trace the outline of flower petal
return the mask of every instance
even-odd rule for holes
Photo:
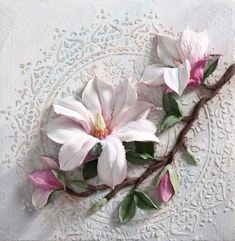
[[[203,76],[204,69],[208,61],[208,58],[203,59],[198,61],[194,64],[193,65],[190,72],[190,78],[188,84],[189,85],[195,87],[199,86],[201,83]]]
[[[169,172],[167,171],[162,177],[158,185],[156,190],[158,199],[161,202],[167,202],[171,199],[174,194],[173,186],[172,185],[170,179]]]
[[[91,112],[92,113],[94,118],[95,118],[97,114],[102,114],[106,122],[110,121],[113,109],[113,107],[115,99],[115,94],[113,86],[105,81],[101,80],[96,77],[95,78],[89,81],[83,92],[82,97],[82,101]]]
[[[88,134],[91,130],[91,124],[92,126],[91,119],[91,114],[83,104],[77,100],[72,96],[70,96],[63,99],[63,100],[58,103],[53,105],[54,109],[54,110],[57,114],[62,115],[80,123],[86,131]]]
[[[102,152],[98,159],[97,171],[98,173],[99,178],[101,179],[103,183],[113,188],[117,185],[121,183],[126,177],[127,171],[127,166],[125,154],[125,150],[122,144],[119,139],[109,136],[101,142],[102,146]]]
[[[208,47],[209,40],[206,31],[201,32],[197,32],[193,31],[188,28],[186,29],[185,29],[179,41],[179,47],[182,59],[188,59],[190,62],[192,64],[204,58]]]
[[[115,94],[113,86],[106,82],[99,79],[97,81],[97,87],[99,95],[99,97],[102,113],[103,116],[105,121],[108,122],[111,120],[114,104],[115,98]]]
[[[99,140],[91,136],[84,133],[84,134],[79,135],[75,136],[70,139],[64,144],[60,150],[59,156],[59,160],[60,168],[65,171],[69,171],[81,165],[85,159],[87,155],[94,145],[99,142]]]
[[[39,159],[41,166],[42,169],[58,169],[59,167],[58,161],[52,158],[44,156],[40,156]]]
[[[181,60],[179,52],[177,46],[177,41],[167,36],[164,36],[158,35],[157,51],[158,55],[159,58],[164,65],[174,67],[176,66],[176,62],[181,62]]]
[[[68,140],[75,135],[79,133],[84,133],[84,130],[79,125],[79,124],[72,120],[64,117],[62,116],[48,123],[44,129],[48,137],[55,142],[61,144],[65,143]]]
[[[97,77],[92,78],[94,79],[89,80],[82,94],[82,101],[83,103],[93,115],[95,117],[97,113],[101,114],[102,112],[99,96],[97,85]]]
[[[35,205],[35,207],[40,209],[41,208],[47,204],[50,194],[55,190],[43,190],[39,188],[38,188],[36,189],[35,189],[32,195],[32,203],[34,207]]]
[[[149,66],[148,66],[144,71],[141,82],[142,82],[148,85],[152,85],[157,86],[163,84],[164,82],[163,76],[164,70],[165,69],[164,65],[158,64],[154,64]]]
[[[116,97],[113,114],[113,118],[120,115],[120,114],[125,112],[126,111],[135,104],[135,103],[137,99],[137,92],[135,88],[131,82],[130,79],[129,80],[125,80],[119,83],[119,85],[116,90]]]
[[[166,68],[164,72],[164,79],[167,86],[178,94],[181,95],[186,87],[187,86],[190,74],[190,65],[188,60],[186,60],[185,63],[182,64],[175,68]]]
[[[34,186],[40,188],[44,190],[50,190],[63,189],[63,188],[62,184],[58,181],[54,175],[51,170],[39,170],[34,172],[29,176],[29,177]]]
[[[122,141],[128,142],[131,141],[148,141],[159,142],[159,139],[155,136],[156,128],[156,126],[150,121],[145,119],[143,120],[139,120],[130,122],[124,126],[117,130],[112,133],[112,135],[116,136]]]
[[[131,108],[127,109],[128,110],[124,112],[120,112],[120,114],[115,117],[117,118],[113,118],[113,119],[110,125],[110,129],[116,129],[122,126],[131,121],[134,121],[140,119],[145,119],[149,115],[150,111],[153,106],[151,103],[144,101],[136,101],[136,102]]]

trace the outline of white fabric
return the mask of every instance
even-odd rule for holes
[[[220,96],[211,101],[200,113],[200,120],[196,122],[193,129],[187,136],[187,141],[197,155],[200,164],[196,167],[187,165],[183,154],[177,155],[175,165],[180,177],[180,191],[166,206],[162,206],[160,210],[146,213],[139,210],[132,222],[124,225],[118,225],[116,208],[127,192],[128,188],[122,191],[98,212],[91,216],[87,216],[87,209],[100,198],[104,196],[105,192],[100,192],[88,198],[74,198],[63,194],[53,203],[39,211],[32,207],[32,186],[28,184],[26,174],[33,170],[39,154],[56,157],[56,148],[40,130],[53,116],[52,103],[72,94],[79,94],[91,76],[94,65],[112,75],[114,84],[134,74],[136,78],[140,79],[144,67],[157,62],[156,51],[152,43],[156,32],[175,37],[188,26],[195,30],[206,30],[209,37],[209,50],[213,53],[224,55],[219,68],[210,81],[214,81],[219,78],[229,64],[233,62],[233,36],[234,30],[232,0],[184,0],[180,1],[170,0],[86,0],[0,0],[0,7],[0,167],[0,240],[151,240],[182,240],[233,241],[235,236],[235,201],[234,191],[235,187],[234,136],[233,132],[234,120],[234,81],[220,91]],[[179,129],[178,126],[160,137],[161,143],[156,152],[160,155],[164,155],[167,145],[170,149]],[[199,96],[186,91],[179,100],[186,114]],[[146,188],[153,182],[151,177],[141,188],[148,191],[154,199],[154,187]],[[143,169],[139,167],[128,167],[129,175],[137,176]],[[158,110],[152,119],[157,123],[162,112]],[[68,133],[63,132],[59,142],[64,142]],[[145,97],[155,101],[154,96],[146,93]]]

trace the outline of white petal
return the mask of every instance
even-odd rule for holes
[[[98,160],[97,170],[99,178],[101,179],[103,183],[113,188],[117,185],[121,183],[126,177],[127,171],[127,166],[125,154],[125,150],[122,144],[119,139],[109,136],[109,137],[105,139],[101,142],[102,146],[102,152]]]
[[[44,129],[48,137],[55,142],[61,144],[65,143],[68,140],[75,135],[79,133],[83,133],[84,131],[76,122],[70,119],[66,118],[62,116],[54,120],[53,120],[46,125]]]
[[[113,86],[104,81],[97,79],[97,87],[99,95],[99,97],[102,113],[103,116],[105,121],[107,122],[111,120],[113,109],[115,98],[115,94]]]
[[[180,62],[181,60],[179,52],[177,46],[177,41],[167,36],[164,36],[158,35],[158,39],[157,50],[158,56],[161,61],[164,65],[174,67],[176,62]]]
[[[188,60],[186,60],[186,62],[182,64],[175,68],[166,68],[164,72],[164,79],[167,86],[178,94],[181,95],[186,87],[190,76],[190,64]]]
[[[82,164],[86,157],[88,153],[92,148],[95,144],[99,142],[99,140],[91,136],[84,133],[83,135],[79,135],[75,136],[70,139],[64,144],[60,150],[59,156],[59,160],[60,168],[65,171],[68,171],[80,166]]]
[[[58,103],[53,105],[54,109],[54,110],[57,114],[62,115],[69,118],[74,120],[80,123],[86,131],[87,132],[89,133],[91,130],[91,124],[92,126],[91,119],[91,114],[83,104],[77,100],[72,96],[68,96],[70,97],[67,97]]]
[[[99,95],[97,87],[97,79],[95,76],[93,79],[89,80],[89,81],[86,86],[82,94],[82,101],[83,103],[93,115],[95,117],[97,113],[101,114],[102,112],[101,106],[100,103]]]
[[[137,99],[137,93],[135,88],[131,82],[129,81],[131,80],[123,80],[119,85],[116,90],[116,97],[113,114],[113,117],[115,117],[121,113],[125,112],[128,109],[135,104],[135,103]]]
[[[83,92],[82,96],[82,100],[85,105],[90,111],[93,115],[94,119],[96,117],[97,113],[102,114],[106,122],[110,121],[113,110],[113,106],[115,101],[115,93],[112,85],[96,77],[95,78],[89,81]]]
[[[188,28],[186,29],[185,29],[179,41],[179,47],[181,51],[180,51],[183,58],[184,59],[189,59],[190,63],[192,64],[204,58],[207,51],[208,47],[209,40],[206,31],[201,32],[197,32],[193,31]]]
[[[38,188],[36,189],[35,189],[32,195],[32,204],[36,207],[40,209],[41,208],[47,204],[48,200],[48,199],[50,195],[54,190],[45,190]]]
[[[112,135],[116,136],[122,141],[128,142],[131,141],[146,141],[159,142],[159,139],[155,136],[156,128],[156,127],[151,121],[147,120],[138,120],[129,123],[121,128],[113,132]]]
[[[148,85],[152,85],[156,86],[160,85],[164,83],[163,75],[165,67],[163,65],[159,64],[155,64],[148,66],[144,71],[141,82],[143,82]]]
[[[136,101],[136,102],[133,106],[126,110],[126,112],[120,112],[118,116],[113,119],[110,125],[111,130],[112,129],[115,129],[120,127],[131,121],[137,120],[140,119],[145,119],[149,115],[150,111],[153,106],[151,103],[144,101]]]

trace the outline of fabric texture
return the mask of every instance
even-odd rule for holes
[[[116,84],[121,80],[131,77],[138,80],[147,66],[158,62],[154,39],[157,32],[176,38],[188,25],[192,30],[207,31],[209,38],[209,51],[223,55],[215,74],[207,80],[211,83],[217,80],[234,60],[234,43],[233,1],[225,0],[184,0],[180,1],[170,0],[86,0],[0,0],[0,9],[0,161],[0,240],[165,240],[184,240],[233,241],[235,236],[235,204],[234,105],[234,81],[224,87],[220,92],[200,113],[200,117],[186,137],[200,164],[196,167],[187,165],[183,154],[177,154],[175,164],[180,180],[180,192],[158,210],[154,212],[138,211],[134,219],[129,224],[119,225],[117,217],[117,208],[119,203],[127,193],[127,188],[123,190],[97,213],[91,216],[86,215],[88,208],[100,198],[104,196],[105,192],[100,192],[88,198],[75,198],[64,194],[41,210],[36,210],[32,204],[33,188],[26,176],[38,167],[40,154],[56,158],[59,148],[40,131],[51,120],[56,118],[51,104],[57,103],[64,97],[72,95],[79,96],[95,69],[108,76],[109,80]],[[150,88],[146,86],[139,90],[141,96],[155,104],[158,108],[150,118],[156,125],[163,117],[156,87]],[[179,130],[178,125],[161,136],[158,152],[162,156],[172,145]],[[187,114],[201,94],[187,90],[178,100],[182,103],[183,112]],[[141,187],[154,199],[156,194],[154,186],[149,179]],[[136,176],[142,172],[143,168],[130,166],[128,170],[129,175]],[[61,130],[58,141],[64,140],[71,130]],[[113,147],[105,143],[106,152],[111,152]],[[64,111],[63,107],[56,105],[57,112]],[[117,150],[123,147],[113,140]],[[94,185],[99,179],[93,179]]]

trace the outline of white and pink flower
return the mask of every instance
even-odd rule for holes
[[[159,60],[159,63],[154,64],[147,67],[143,73],[142,82],[148,85],[152,85],[157,86],[165,83],[170,89],[180,95],[182,94],[184,90],[188,85],[196,87],[200,85],[203,77],[203,71],[210,57],[207,52],[208,46],[208,37],[205,31],[201,32],[194,32],[188,28],[184,30],[184,31],[179,39],[174,39],[167,36],[157,35],[157,52]]]
[[[99,79],[96,77],[89,81],[82,94],[81,100],[71,96],[66,98],[60,102],[53,105],[55,112],[62,116],[50,122],[46,127],[45,130],[49,138],[58,143],[62,144],[59,155],[59,164],[61,169],[65,171],[69,171],[82,165],[90,150],[99,142],[102,146],[102,151],[98,159],[98,164],[97,168],[98,176],[103,182],[113,188],[120,183],[126,178],[127,170],[127,166],[124,146],[121,142],[140,141],[150,141],[157,142],[159,141],[155,134],[156,128],[154,124],[146,119],[152,107],[150,103],[138,100],[136,90],[129,80],[124,81],[115,87],[111,84]]]
[[[55,160],[49,157],[41,156],[39,162],[40,160],[41,167],[39,170],[35,171],[29,175],[29,178],[31,182],[36,189],[34,191],[32,195],[32,202],[35,207],[40,208],[41,208],[47,204],[49,197],[54,191],[59,190],[63,190],[64,188],[63,184],[56,178],[52,170],[55,169],[59,169],[59,166],[57,160]]]

